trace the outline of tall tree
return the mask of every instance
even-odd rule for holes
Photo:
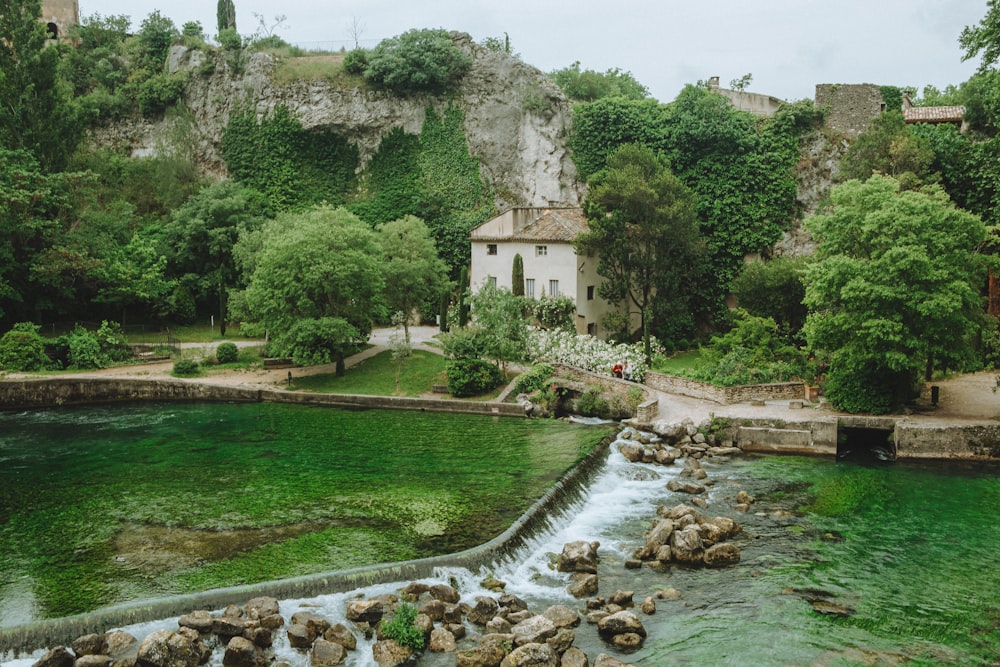
[[[911,399],[922,371],[929,372],[936,363],[960,360],[970,349],[972,336],[978,329],[983,304],[978,290],[985,277],[985,262],[979,251],[987,232],[979,217],[955,207],[944,192],[936,187],[915,191],[900,191],[898,182],[889,176],[873,176],[866,181],[848,181],[831,192],[832,212],[807,219],[805,226],[818,241],[816,261],[807,267],[805,302],[809,310],[804,330],[811,347],[831,354],[825,393],[837,407],[852,412],[889,412]]]
[[[217,30],[220,33],[227,29],[236,30],[236,12],[233,0],[218,0],[217,7]]]
[[[447,266],[438,256],[433,239],[427,227],[422,220],[414,216],[405,217],[379,225],[376,229],[383,259],[382,274],[385,282],[384,294],[388,307],[395,312],[402,312],[401,322],[406,344],[410,343],[409,320],[414,310],[443,292],[447,284]]]
[[[511,361],[518,361],[523,359],[527,351],[528,326],[524,315],[525,310],[523,298],[517,297],[510,291],[487,284],[472,297],[472,310],[474,319],[472,327],[477,344],[483,354],[495,360],[502,373],[506,374],[506,364]]]
[[[599,287],[599,294],[612,303],[626,302],[638,309],[642,324],[642,335],[647,362],[651,358],[650,323],[653,301],[683,301],[688,297],[682,288],[686,276],[692,272],[700,251],[694,195],[668,169],[665,162],[649,148],[632,144],[619,147],[608,158],[607,167],[589,180],[590,190],[584,205],[590,229],[574,242],[579,253],[594,252],[598,258],[598,273],[605,279]]]
[[[379,308],[378,299],[383,287],[380,265],[381,254],[374,232],[358,218],[343,208],[320,207],[300,214],[286,214],[265,225],[259,235],[248,234],[248,244],[260,243],[260,249],[253,261],[253,271],[243,298],[250,316],[270,333],[279,354],[291,355],[299,363],[337,362],[337,373],[343,373],[345,357],[353,348],[367,340]]]
[[[524,280],[524,272],[523,257],[518,253],[514,255],[512,267],[512,293],[516,296],[523,297],[525,289]]]
[[[12,150],[26,150],[32,153],[46,172],[61,171],[82,137],[83,128],[77,119],[77,110],[71,99],[69,87],[63,84],[57,75],[59,52],[56,46],[46,44],[45,26],[39,21],[41,14],[40,0],[0,0],[0,146]]]
[[[964,50],[963,61],[972,59],[982,54],[980,64],[979,71],[983,72],[989,69],[1000,60],[1000,3],[996,0],[987,0],[987,13],[977,26],[966,26],[960,35],[959,40],[960,45]]]

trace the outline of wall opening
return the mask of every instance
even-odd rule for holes
[[[59,39],[59,30],[57,25],[53,22],[48,22],[46,25],[47,37],[52,40]]]
[[[894,461],[896,457],[896,451],[894,437],[894,428],[845,427],[840,425],[837,436],[837,460],[846,459],[864,462],[889,461]]]

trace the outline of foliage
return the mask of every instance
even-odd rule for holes
[[[99,344],[102,355],[110,362],[118,362],[132,358],[132,353],[120,324],[112,321],[103,320],[99,328],[94,334]]]
[[[306,131],[285,106],[281,105],[269,116],[258,121],[253,108],[248,106],[232,114],[222,136],[222,153],[231,177],[238,182],[262,193],[275,211],[301,210],[323,203],[335,206],[345,202],[346,193],[354,182],[354,174],[358,161],[358,149],[344,138],[330,131]]]
[[[959,37],[959,43],[964,52],[961,60],[966,61],[981,56],[979,68],[980,73],[984,72],[994,66],[1000,59],[1000,5],[994,0],[989,0],[987,4],[987,12],[978,25],[965,27]]]
[[[575,410],[581,415],[601,418],[604,419],[611,417],[611,406],[604,397],[600,386],[588,386],[585,390],[575,402]]]
[[[66,337],[68,352],[67,359],[71,368],[78,369],[92,369],[103,368],[106,364],[106,360],[101,352],[100,344],[95,335],[78,325]]]
[[[394,615],[390,621],[382,621],[381,628],[384,635],[402,645],[407,646],[415,650],[421,650],[424,646],[424,637],[422,632],[416,627],[415,622],[417,615],[417,609],[413,605],[403,602],[397,605]]]
[[[190,358],[178,359],[174,364],[172,374],[178,377],[189,377],[198,375],[200,372],[200,368],[198,362]]]
[[[488,361],[481,359],[454,359],[447,362],[447,384],[449,393],[456,397],[465,397],[481,395],[492,390],[499,385],[503,378],[500,368]]]
[[[481,357],[481,330],[477,328],[465,327],[458,327],[439,337],[444,355],[451,359],[475,359]]]
[[[0,369],[8,371],[34,371],[47,369],[51,363],[45,352],[45,342],[39,333],[40,327],[30,322],[22,322],[16,324],[0,338]]]
[[[511,291],[488,284],[472,297],[473,326],[479,334],[477,340],[482,354],[494,360],[505,372],[507,361],[521,361],[525,357],[528,333],[527,324],[524,315],[525,307],[524,298],[514,296]]]
[[[858,179],[863,181],[876,172],[900,178],[908,173],[922,180],[929,176],[934,154],[931,148],[922,140],[921,136],[907,127],[901,112],[888,111],[874,119],[867,130],[853,140],[841,163],[838,177],[842,180]]]
[[[380,253],[374,232],[358,218],[343,208],[320,207],[301,214],[285,214],[266,224],[258,235],[245,234],[238,243],[259,247],[252,265],[245,296],[248,320],[261,323],[271,335],[279,355],[292,355],[298,363],[319,363],[336,360],[339,364],[353,346],[366,340],[381,309],[379,298],[383,285],[380,269]]]
[[[534,365],[527,371],[517,376],[514,381],[514,388],[512,393],[515,395],[524,394],[528,394],[541,389],[544,385],[546,380],[554,373],[552,365],[542,363]]]
[[[817,261],[806,268],[806,304],[809,309],[805,330],[810,346],[831,355],[826,395],[839,408],[859,412],[884,412],[898,407],[910,396],[922,372],[964,355],[977,328],[982,306],[978,288],[986,273],[979,249],[987,234],[979,217],[954,207],[940,188],[930,187],[920,191],[899,191],[899,182],[887,176],[873,176],[865,182],[851,181],[835,188],[831,194],[832,212],[807,219],[805,226],[818,242]]]
[[[171,19],[160,14],[159,10],[155,10],[140,23],[140,28],[136,36],[135,44],[137,52],[137,65],[152,72],[158,72],[162,71],[166,62],[169,50],[175,39],[179,38],[179,33]]]
[[[345,55],[343,62],[343,67],[345,71],[352,75],[361,76],[367,68],[369,64],[368,53],[365,49],[359,48],[354,48]]]
[[[502,39],[499,37],[486,37],[481,41],[481,45],[485,48],[496,53],[512,56],[516,58],[521,56],[517,53],[513,52],[509,36],[509,34],[505,32]]]
[[[364,76],[370,83],[399,95],[426,93],[438,94],[447,92],[456,86],[471,66],[471,59],[455,45],[449,33],[442,29],[414,29],[393,38],[383,40],[370,52]]]
[[[234,27],[220,30],[216,38],[221,48],[225,51],[232,53],[239,52],[243,46],[243,40],[241,36]],[[230,60],[231,64],[234,61]]]
[[[227,29],[236,30],[236,12],[233,0],[217,0],[217,31],[220,33]]]
[[[616,97],[612,97],[574,106],[572,134],[568,137],[573,159],[581,178],[587,180],[593,174],[604,168],[609,154],[620,145],[633,143],[658,148],[663,146],[664,133],[670,115],[669,108],[653,99],[632,100]]]
[[[651,356],[651,309],[654,301],[673,300],[684,304],[689,291],[683,288],[700,254],[694,196],[670,171],[663,162],[651,149],[636,145],[623,145],[609,156],[606,168],[589,179],[590,189],[584,204],[590,230],[580,235],[574,243],[578,253],[595,253],[598,258],[597,272],[606,279],[599,286],[599,294],[611,303],[631,303],[640,311],[647,364]]]
[[[174,289],[175,283],[165,275],[166,257],[160,253],[151,239],[145,235],[135,232],[127,244],[112,248],[104,264],[95,271],[102,286],[94,300],[121,308],[123,325],[125,321],[125,312],[130,305],[141,305],[155,310],[161,309],[166,302],[166,298]]]
[[[556,329],[547,331],[531,331],[528,340],[527,358],[533,362],[562,363],[581,368],[599,374],[611,374],[611,369],[615,363],[629,362],[633,379],[637,382],[642,382],[649,367],[645,360],[644,350],[642,344],[614,344],[586,334],[577,334],[564,330]],[[654,344],[654,353],[663,353],[658,344]]]
[[[239,351],[236,345],[230,342],[223,342],[218,345],[216,349],[216,360],[221,364],[233,363],[239,360]]]
[[[77,118],[77,108],[70,98],[71,92],[58,77],[59,50],[53,46],[46,46],[46,25],[40,21],[41,0],[4,0],[0,6],[0,99],[0,148],[15,151],[22,150],[30,152],[45,171],[58,171],[64,168],[68,158],[82,138],[83,130]]]
[[[187,82],[187,75],[182,73],[169,74],[160,72],[141,82],[137,87],[135,92],[136,102],[141,113],[147,116],[162,114],[169,107],[180,101]]]
[[[630,72],[624,72],[617,68],[612,68],[603,73],[590,70],[581,70],[581,63],[577,61],[568,67],[550,72],[549,76],[571,100],[582,102],[590,102],[609,97],[616,97],[634,100],[649,98],[649,90],[637,81]]]
[[[561,295],[554,297],[543,294],[541,298],[528,301],[529,306],[533,315],[543,329],[551,329],[560,328],[568,330],[574,330],[574,317],[576,313],[576,304],[569,296]]]
[[[773,318],[787,335],[792,336],[796,335],[802,327],[805,321],[807,310],[803,302],[805,291],[802,275],[807,262],[800,258],[779,257],[768,261],[753,262],[746,265],[734,281],[732,287],[740,306],[753,316]]]
[[[382,272],[386,305],[392,310],[402,313],[401,321],[406,342],[410,340],[408,325],[414,309],[442,293],[447,285],[447,266],[439,258],[428,229],[422,220],[412,215],[402,218],[379,225],[376,230],[382,254]]]
[[[790,381],[794,379],[809,379],[816,373],[809,363],[805,352],[788,343],[773,318],[748,315],[745,311],[738,311],[736,326],[723,336],[713,337],[709,347],[701,350],[701,363],[694,367],[677,371],[678,374],[720,386],[731,386]]]

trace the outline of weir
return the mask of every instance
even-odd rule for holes
[[[253,597],[270,596],[280,599],[315,597],[323,594],[345,592],[377,584],[427,578],[440,568],[463,568],[473,571],[499,562],[520,548],[535,535],[547,528],[547,517],[568,507],[577,500],[607,458],[610,444],[617,435],[609,435],[505,531],[493,539],[479,546],[449,555],[348,569],[254,584],[216,589],[193,594],[133,602],[104,608],[93,612],[0,629],[0,657],[69,644],[77,637],[90,633],[102,633],[108,629],[182,615],[200,609],[215,610],[231,604],[241,605]]]

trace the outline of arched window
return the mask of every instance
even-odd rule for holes
[[[59,30],[57,25],[53,22],[48,22],[46,28],[47,34],[49,39],[58,39],[59,35]]]

